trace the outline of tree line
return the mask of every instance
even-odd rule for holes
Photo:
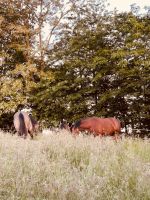
[[[105,1],[99,1],[95,0],[91,1],[71,0],[65,2],[61,0],[53,0],[49,1],[41,0],[0,0],[0,96],[0,127],[11,126],[13,114],[19,109],[25,107],[31,107],[35,116],[46,126],[55,125],[64,118],[70,122],[89,116],[110,117],[114,116],[120,119],[126,131],[129,126],[134,130],[141,130],[141,134],[150,132],[150,107],[149,103],[150,91],[150,81],[149,77],[150,67],[150,8],[145,8],[145,14],[140,14],[140,8],[136,5],[132,5],[130,12],[119,13],[115,10],[112,12],[107,11],[107,5]]]

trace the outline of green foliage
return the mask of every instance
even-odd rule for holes
[[[0,27],[0,44],[1,42],[0,51],[0,55],[3,61],[0,67],[0,86],[1,84],[0,91],[0,115],[5,113],[14,112],[17,108],[19,104],[25,105],[27,104],[29,85],[29,79],[31,79],[31,74],[28,73],[32,71],[33,67],[30,63],[30,58],[29,53],[31,49],[31,43],[32,39],[31,34],[33,26],[31,23],[33,17],[31,14],[31,10],[26,6],[26,2],[22,3],[21,1],[11,1],[7,0],[5,1],[0,1],[0,16],[1,20]]]
[[[142,15],[138,14],[139,9],[134,5],[131,12],[125,13],[114,13],[114,15],[106,11],[105,1],[100,3],[96,0],[91,3],[87,1],[80,2],[76,1],[68,1],[68,10],[64,10],[65,5],[60,1],[51,1],[51,3],[43,1],[31,2],[28,6],[28,1],[12,1],[11,3],[8,1],[0,1],[0,33],[1,49],[0,56],[5,59],[0,69],[0,114],[9,112],[13,112],[17,109],[19,104],[31,106],[34,112],[41,121],[45,121],[46,125],[57,124],[63,117],[71,122],[83,117],[95,115],[104,117],[113,116],[117,117],[124,123],[126,130],[128,125],[135,129],[150,129],[148,120],[149,116],[149,89],[150,85],[149,78],[150,48],[149,50],[150,34],[150,19],[148,14]],[[46,22],[50,21],[50,32],[45,42],[43,35],[43,27]],[[54,42],[50,42],[54,35]],[[61,13],[61,15],[57,13],[58,9]],[[41,9],[37,13],[37,8]],[[38,29],[34,30],[35,26]]]

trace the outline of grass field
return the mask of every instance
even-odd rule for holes
[[[100,139],[99,137],[94,138],[90,136],[79,136],[75,139],[69,134],[62,132],[58,134],[42,135],[39,136],[34,140],[27,139],[25,140],[16,136],[12,136],[1,132],[0,135],[0,200],[82,200],[146,200],[150,199],[150,141],[138,139],[123,139],[116,143],[116,142],[109,138]]]

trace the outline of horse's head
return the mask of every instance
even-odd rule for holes
[[[70,131],[71,131],[72,123],[68,123],[66,120],[62,120],[59,127],[61,128],[59,129],[64,129]]]
[[[76,127],[76,121],[74,124],[73,122],[70,126],[70,132],[73,134],[78,134],[79,133],[79,129],[80,128]]]

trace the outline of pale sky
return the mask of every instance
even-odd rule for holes
[[[110,3],[110,9],[117,8],[118,11],[130,11],[130,5],[135,3],[143,9],[145,5],[146,6],[150,6],[150,0],[108,0],[106,1]]]

